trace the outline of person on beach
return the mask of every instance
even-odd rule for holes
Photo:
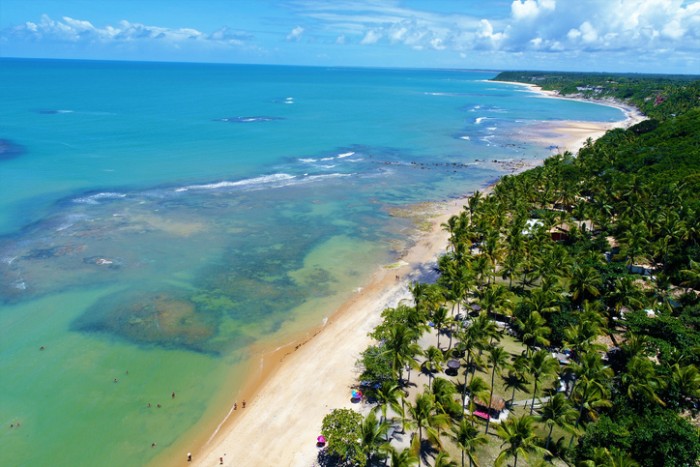
[[[245,408],[246,406],[246,402],[244,399],[242,403],[242,408]]]
[[[223,465],[223,457],[219,457],[219,461],[220,465]]]
[[[237,410],[237,402],[234,402],[234,406],[233,407],[234,411]]]
[[[190,462],[192,461],[192,454],[188,452],[187,455],[187,461]]]

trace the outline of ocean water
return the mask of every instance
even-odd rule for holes
[[[319,323],[365,282],[376,267],[396,260],[409,245],[414,226],[394,210],[427,201],[444,201],[477,190],[512,170],[519,160],[540,160],[552,150],[527,139],[528,132],[563,120],[618,121],[625,116],[616,108],[541,97],[520,86],[486,81],[496,73],[452,70],[406,70],[1,59],[0,64],[0,378],[0,465],[146,465],[166,450],[179,449],[192,433],[213,431],[246,379],[255,347],[284,340]]]

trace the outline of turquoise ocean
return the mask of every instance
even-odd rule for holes
[[[412,221],[393,213],[417,203],[449,200],[482,188],[510,171],[517,160],[540,160],[552,152],[527,136],[563,120],[618,121],[625,117],[618,108],[542,97],[521,86],[486,81],[497,73],[453,70],[417,70],[1,59],[0,64],[0,465],[104,466],[145,465],[199,433],[211,432],[224,416],[250,371],[251,346],[279,343],[320,323],[380,266],[394,262],[410,244]]]

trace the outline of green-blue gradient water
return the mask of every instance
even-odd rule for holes
[[[541,97],[519,86],[485,81],[496,74],[486,72],[28,60],[2,59],[0,67],[0,465],[143,465],[197,431],[211,431],[227,410],[246,376],[250,347],[266,339],[279,340],[321,322],[380,265],[394,261],[408,245],[411,222],[391,215],[392,207],[449,199],[479,189],[513,168],[508,162],[544,158],[550,150],[527,141],[527,130],[561,120],[615,121],[624,118],[619,109]]]

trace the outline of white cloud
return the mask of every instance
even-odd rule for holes
[[[125,21],[101,27],[86,20],[66,17],[56,20],[44,15],[40,20],[0,31],[0,42],[5,44],[24,41],[39,49],[45,44],[65,43],[76,49],[100,44],[133,49],[152,47],[156,49],[194,47],[200,50],[236,48],[240,50],[263,50],[255,46],[274,33],[276,49],[281,41],[300,42],[309,36],[311,43],[328,46],[343,45],[349,52],[353,46],[377,46],[421,50],[434,50],[472,57],[486,51],[493,57],[526,57],[529,50],[542,57],[560,54],[569,58],[601,53],[618,63],[620,57],[628,57],[632,63],[642,56],[649,62],[673,55],[678,63],[688,60],[687,70],[700,65],[700,0],[506,0],[475,8],[467,2],[443,2],[451,11],[438,12],[427,10],[433,6],[425,1],[425,9],[405,7],[408,0],[284,0],[294,16],[294,22],[275,32],[261,31],[258,36],[224,27],[210,34],[191,28],[169,28]]]
[[[527,20],[536,18],[540,13],[540,9],[549,10],[553,10],[555,5],[553,0],[542,2],[535,0],[514,0],[511,6],[512,17],[517,21],[522,20]]]
[[[63,42],[81,44],[88,46],[92,44],[129,44],[139,42],[157,43],[175,47],[179,44],[188,43],[236,45],[241,45],[252,39],[252,35],[244,32],[223,28],[210,34],[206,34],[193,28],[170,28],[134,23],[124,20],[113,26],[97,27],[88,21],[63,16],[60,20],[55,20],[44,14],[38,23],[30,22],[2,31],[2,37],[35,42]]]
[[[297,26],[292,29],[292,30],[286,37],[287,41],[298,41],[302,38],[301,37],[305,30],[302,26]]]
[[[371,30],[369,30],[365,35],[360,42],[360,44],[365,45],[369,45],[377,43],[382,37],[381,33],[377,31]]]

